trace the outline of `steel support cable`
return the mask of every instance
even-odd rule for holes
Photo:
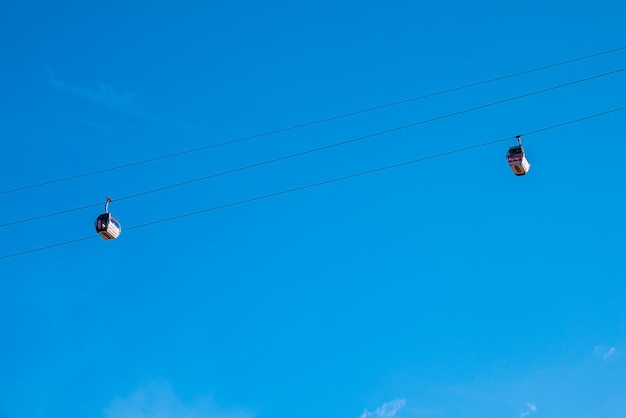
[[[33,184],[0,191],[0,195],[36,188],[81,178],[123,169],[190,154],[263,137],[321,124],[383,109],[442,95],[508,79],[565,65],[625,50],[626,46],[620,47],[547,65],[489,79],[406,99],[325,118],[281,128],[218,143],[138,161],[93,171]]]
[[[463,152],[515,139],[518,136],[507,137],[465,147],[407,161],[336,178],[289,189],[225,204],[205,209],[133,226],[123,229],[126,231],[142,228],[210,212],[266,199],[342,181],[394,169]],[[521,136],[527,136],[547,131],[614,113],[626,110],[626,106],[624,106],[599,113],[579,118],[519,134]],[[2,256],[0,256],[0,260],[45,250],[71,244],[96,238],[97,235],[90,236],[59,243]]]
[[[371,138],[388,134],[420,125],[437,121],[510,102],[588,81],[626,71],[626,67],[606,73],[605,73],[527,93],[451,113],[393,128],[362,136],[327,145],[268,160],[213,174],[149,190],[115,199],[115,201],[122,201],[187,185],[267,165],[294,158],[326,150]],[[92,208],[100,206],[101,202],[74,208],[0,224],[0,228],[47,218],[60,215]]]

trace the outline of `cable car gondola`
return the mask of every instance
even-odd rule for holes
[[[117,238],[121,232],[121,224],[109,213],[108,208],[109,203],[112,201],[110,197],[107,197],[105,205],[105,213],[99,215],[94,223],[95,228],[97,232],[103,239],[108,240]]]
[[[528,172],[530,168],[530,164],[526,158],[524,150],[522,146],[521,140],[521,136],[517,136],[518,145],[510,148],[507,153],[506,157],[509,164],[513,172],[516,176],[520,176],[524,175]]]

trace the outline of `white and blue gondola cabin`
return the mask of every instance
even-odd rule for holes
[[[120,235],[121,231],[121,225],[111,214],[107,212],[98,216],[94,224],[95,228],[97,232],[103,239],[107,240],[116,238]]]
[[[530,164],[526,158],[524,150],[522,146],[518,145],[519,146],[514,146],[509,149],[506,156],[508,162],[513,172],[517,176],[523,176],[528,172],[530,168]]]

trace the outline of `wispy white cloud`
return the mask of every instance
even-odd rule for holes
[[[604,360],[608,360],[618,355],[619,353],[616,348],[617,347],[610,347],[603,345],[598,345],[594,348],[594,352],[595,356]]]
[[[522,412],[520,414],[520,418],[525,418],[529,416],[537,411],[537,408],[535,404],[531,402],[527,402],[525,406],[527,408]]]
[[[98,83],[93,87],[87,87],[69,82],[63,80],[53,73],[51,69],[46,68],[47,80],[49,85],[59,90],[88,100],[94,103],[143,118],[186,128],[189,128],[178,123],[157,116],[145,110],[145,106],[140,103],[135,92],[131,91],[121,92],[115,89],[112,84],[102,83]]]
[[[136,101],[136,93],[132,92],[120,93],[114,90],[113,86],[109,84],[100,83],[94,88],[88,88],[64,81],[59,78],[48,68],[46,68],[48,82],[53,88],[85,98],[99,104],[119,110],[143,116],[143,113],[139,111],[139,107]]]
[[[197,398],[190,402],[185,403],[178,398],[169,385],[163,384],[153,384],[140,389],[128,397],[115,399],[103,412],[103,418],[249,418],[253,416],[241,410],[230,410],[226,411],[216,408],[208,397]]]
[[[381,418],[391,418],[395,417],[398,411],[403,408],[407,401],[403,399],[398,399],[386,403],[379,407],[374,411],[368,411],[366,408],[360,416],[360,418],[366,418],[370,417]]]

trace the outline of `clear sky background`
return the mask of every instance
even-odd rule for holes
[[[0,195],[0,417],[319,418],[586,417],[623,418],[626,414],[626,279],[624,268],[624,139],[626,110],[523,137],[532,170],[524,177],[514,177],[503,157],[514,139],[389,170],[134,229],[140,225],[521,134],[626,106],[626,71],[237,173],[128,199],[132,195],[473,108],[626,67],[626,49],[550,69],[337,120],[79,179]],[[0,90],[1,192],[237,139],[441,91],[626,46],[623,0],[430,2],[410,1],[181,1],[44,2],[6,0],[0,6]],[[115,199],[109,209],[125,228],[118,240],[105,242],[92,229],[107,195]],[[84,206],[90,208],[12,225],[3,224]],[[12,257],[5,256],[88,237],[92,239]]]

